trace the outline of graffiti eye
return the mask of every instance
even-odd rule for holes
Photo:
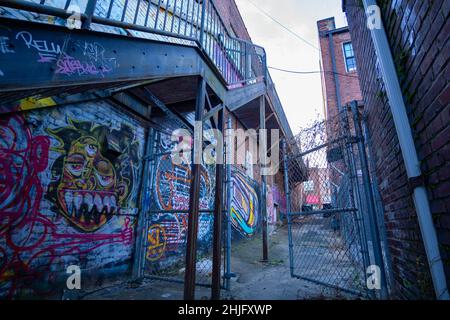
[[[86,151],[89,156],[94,156],[97,152],[98,149],[97,146],[93,145],[94,144],[90,144],[85,147],[85,149]]]
[[[106,176],[96,173],[96,176],[101,186],[106,187],[110,186],[113,182],[113,177],[111,176]]]
[[[77,163],[69,163],[68,165],[68,169],[72,174],[76,176],[80,176],[82,173],[84,166],[83,164]]]

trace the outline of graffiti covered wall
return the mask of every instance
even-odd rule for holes
[[[258,188],[257,183],[238,170],[232,170],[232,197],[230,214],[235,236],[234,238],[251,238],[259,230],[260,224],[260,216],[259,205]]]
[[[144,130],[137,121],[115,110],[106,103],[89,103],[89,105],[70,105],[63,107],[34,110],[26,113],[5,116],[0,119],[0,297],[20,297],[32,295],[60,294],[64,286],[56,284],[66,279],[65,271],[68,265],[78,265],[88,275],[92,269],[94,274],[128,272],[133,249],[134,233],[138,204],[138,191],[144,140]]]
[[[150,210],[152,211],[147,231],[146,272],[157,273],[168,268],[184,267],[187,235],[188,215],[185,211],[189,210],[190,186],[192,176],[190,165],[186,164],[175,164],[172,160],[170,151],[177,142],[172,142],[169,134],[162,134],[157,142],[158,147],[157,154],[166,153],[157,157],[154,164],[152,176],[153,176],[150,198]],[[215,166],[208,166],[204,165],[201,167],[200,210],[212,210],[214,205],[215,177]],[[201,212],[199,219],[198,244],[198,254],[199,258],[210,253],[212,249],[213,212]],[[171,128],[170,120],[164,126]]]

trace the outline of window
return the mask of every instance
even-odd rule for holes
[[[314,190],[314,181],[310,180],[309,181],[305,181],[303,184],[305,193],[306,192],[313,192]]]
[[[344,58],[345,58],[346,68],[347,72],[351,72],[356,71],[356,62],[352,45],[352,43],[350,42],[343,44]]]

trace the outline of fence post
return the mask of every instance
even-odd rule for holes
[[[200,194],[200,183],[203,133],[203,116],[205,104],[206,86],[206,82],[205,78],[201,77],[198,84],[196,102],[195,118],[197,130],[194,130],[194,143],[193,158],[190,189],[189,211],[187,237],[186,252],[186,263],[184,289],[184,300],[195,300],[195,294],[196,263],[197,253],[198,223],[199,218]]]
[[[374,198],[371,186],[371,181],[366,154],[360,119],[359,113],[356,101],[352,101],[350,105],[353,116],[355,130],[358,143],[357,142],[359,156],[361,164],[361,168],[364,187],[364,191],[366,199],[366,205],[368,212],[374,254],[375,262],[380,269],[381,273],[381,292],[380,290],[381,299],[387,299],[388,297],[386,277],[382,253],[381,249],[381,245],[374,202]]]
[[[97,2],[97,0],[88,0],[88,2],[85,10],[85,14],[86,18],[83,22],[82,25],[82,29],[89,29],[92,21],[92,18],[94,14]]]
[[[292,223],[290,215],[291,211],[291,203],[289,183],[288,176],[289,172],[288,171],[288,164],[287,149],[285,137],[282,141],[283,157],[284,175],[284,185],[286,201],[286,213],[288,224],[288,233],[289,251],[290,273],[291,277],[294,277],[293,254],[292,228]]]
[[[262,229],[263,247],[263,256],[262,261],[268,261],[268,222],[267,215],[266,192],[266,175],[261,174],[261,197],[260,204],[263,221]],[[265,97],[264,95],[260,97],[260,107],[259,111],[260,119],[259,142],[260,168],[267,164],[260,162],[267,158],[267,144],[265,107]]]
[[[146,217],[148,209],[149,199],[149,187],[151,186],[149,170],[150,172],[150,161],[153,161],[153,155],[155,139],[154,138],[155,134],[153,128],[149,128],[146,145],[146,153],[144,159],[144,165],[142,169],[140,195],[140,209],[136,233],[136,240],[133,264],[133,278],[137,279],[142,276],[143,266],[141,262],[144,258],[145,252],[144,248],[145,248]]]
[[[230,158],[233,153],[231,151],[232,145],[230,137],[232,137],[229,131],[232,127],[231,118],[228,118],[227,121],[226,144],[226,158],[226,204],[226,245],[225,243],[226,251],[226,275],[225,277],[226,281],[225,286],[226,290],[230,290],[231,268],[231,231],[232,233],[231,224],[231,214],[232,192],[232,180],[231,171],[232,159]]]
[[[213,259],[212,282],[211,300],[220,300],[220,294],[221,284],[220,280],[221,270],[221,258],[222,238],[223,196],[223,163],[224,159],[223,154],[223,143],[222,146],[222,150],[216,153],[218,156],[216,166],[216,185],[215,196],[214,219],[213,249]],[[219,111],[218,119],[218,123],[217,127],[223,135],[224,110]]]
[[[367,229],[365,220],[363,216],[363,200],[361,195],[356,163],[354,157],[353,147],[351,141],[346,141],[346,164],[348,168],[350,177],[349,178],[349,193],[351,197],[352,204],[357,206],[358,209],[356,213],[356,217],[361,245],[361,250],[364,268],[364,273],[366,273],[367,269],[371,264],[367,237],[366,232]],[[350,138],[351,132],[348,120],[347,110],[344,107],[341,115],[342,119],[340,119],[341,125],[343,125],[342,129],[342,133]],[[368,293],[371,298],[376,298],[376,296],[372,290]]]

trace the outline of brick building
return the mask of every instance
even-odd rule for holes
[[[450,13],[450,6],[448,1],[391,0],[378,2],[399,79],[411,129],[421,165],[439,243],[439,250],[443,260],[448,284],[450,277],[450,112],[449,59]],[[391,256],[393,282],[392,297],[415,299],[420,298],[431,299],[435,297],[423,241],[411,192],[408,186],[408,179],[386,93],[386,88],[381,75],[378,59],[367,25],[364,7],[360,5],[360,1],[343,0],[343,9],[346,14],[352,39],[364,102],[364,116],[372,142],[373,168],[378,184],[384,210],[384,220],[387,230],[388,244]]]
[[[348,27],[336,28],[334,17],[318,21],[317,24],[319,36],[320,52],[321,58],[320,62],[323,97],[323,103],[325,119],[333,119],[343,107],[353,100],[360,101],[362,99],[352,41]]]

